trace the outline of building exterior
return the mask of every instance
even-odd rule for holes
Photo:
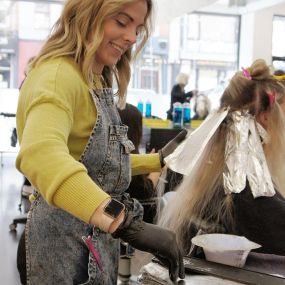
[[[58,3],[52,3],[17,1],[2,1],[0,7],[0,88],[15,88],[19,87],[24,77],[24,70],[29,59],[37,54],[59,15],[63,6]]]

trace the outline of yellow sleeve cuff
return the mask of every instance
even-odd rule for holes
[[[132,176],[150,173],[151,172],[159,172],[161,169],[160,161],[158,152],[154,154],[130,154],[132,172]]]
[[[66,211],[87,223],[89,223],[91,217],[94,212],[97,208],[102,202],[110,197],[110,196],[94,183],[94,182],[85,172],[80,172],[75,174],[64,182],[61,186],[56,192],[53,198],[53,202],[55,206],[61,208]]]

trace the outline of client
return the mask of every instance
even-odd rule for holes
[[[171,202],[165,207],[161,216],[160,224],[176,232],[179,244],[185,255],[189,252],[191,245],[191,238],[195,236],[199,230],[208,233],[224,233],[244,236],[250,240],[261,245],[258,252],[280,255],[285,255],[285,174],[285,92],[284,85],[272,74],[270,69],[263,60],[258,59],[249,67],[236,72],[222,96],[219,109],[208,117],[202,125],[185,140],[184,145],[167,158],[166,162],[171,169],[187,176],[177,189],[177,193]]]

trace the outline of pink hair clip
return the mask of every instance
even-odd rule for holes
[[[245,77],[250,80],[252,79],[252,78],[248,70],[242,67],[242,72]]]
[[[275,101],[276,95],[274,91],[270,92],[267,93],[269,100],[269,104],[271,108],[272,106],[273,105]]]

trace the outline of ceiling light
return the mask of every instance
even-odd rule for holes
[[[241,7],[246,6],[247,2],[247,0],[229,0],[229,7],[238,6],[236,7]]]

